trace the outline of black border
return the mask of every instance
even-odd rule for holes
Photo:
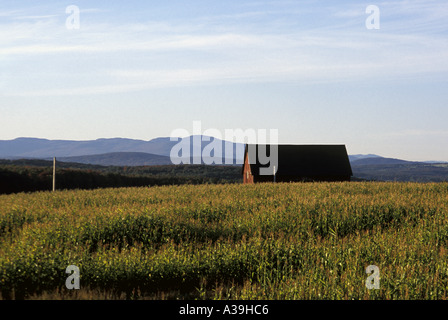
[[[332,300],[227,300],[140,300],[136,301],[116,300],[33,300],[10,301],[4,300],[0,302],[0,307],[3,315],[24,316],[43,316],[58,319],[65,319],[73,317],[79,319],[92,318],[105,319],[110,316],[114,319],[128,319],[132,318],[145,319],[245,319],[320,319],[324,317],[365,318],[374,317],[378,319],[397,315],[401,318],[409,316],[415,316],[419,313],[429,316],[434,316],[448,308],[448,301],[440,300],[433,301],[425,300],[396,300],[392,301],[382,300],[371,301],[367,300],[358,301]],[[226,304],[229,310],[235,310],[234,306],[267,306],[268,314],[256,314],[249,309],[245,314],[223,314]],[[203,315],[183,315],[179,313],[181,307],[187,307],[213,307],[214,311],[210,317]],[[256,310],[261,311],[261,307]],[[216,312],[218,308],[220,313]]]

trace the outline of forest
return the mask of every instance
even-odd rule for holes
[[[56,189],[60,190],[105,188],[112,187],[127,187],[196,184],[236,183],[241,182],[241,166],[182,165],[140,166],[123,166],[125,167],[91,165],[72,163],[57,162],[56,177]],[[22,192],[47,191],[52,189],[53,170],[52,161],[40,160],[0,160],[0,194],[8,194]]]

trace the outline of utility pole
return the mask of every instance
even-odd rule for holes
[[[56,186],[56,159],[54,156],[53,161],[53,179],[52,190],[54,193]]]

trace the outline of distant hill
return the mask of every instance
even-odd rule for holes
[[[362,159],[371,158],[380,157],[380,156],[373,154],[356,154],[354,155],[349,155],[349,161],[351,162]]]
[[[167,164],[166,158],[155,156],[160,156],[169,157],[171,150],[182,140],[178,140],[171,141],[170,137],[160,137],[149,141],[119,138],[90,140],[86,141],[60,140],[52,140],[33,138],[19,138],[12,140],[0,140],[0,159],[49,159],[55,157],[60,160],[75,161],[74,159],[80,160],[83,163],[112,163],[105,159],[109,156],[114,158],[114,163],[126,164],[125,158],[130,157],[128,165],[136,165],[131,163],[136,163]],[[233,152],[233,159],[228,159],[227,162],[242,163],[242,152],[244,149],[244,144],[228,142],[223,140],[202,136],[198,139],[202,144],[197,146],[193,143],[195,136],[183,138],[190,143],[190,155],[201,154],[205,147],[212,142],[217,145],[221,145],[224,160],[226,148],[232,148]],[[145,153],[139,155],[135,153]],[[95,162],[87,162],[91,160]]]
[[[388,158],[377,156],[373,157],[368,157],[355,159],[351,161],[351,165],[353,166],[372,165],[381,165],[400,164],[408,164],[417,163],[419,162],[415,162],[404,160],[393,158]]]
[[[12,140],[0,140],[0,158],[37,158],[66,157],[92,155],[116,152],[141,152],[154,154],[168,156],[171,149],[178,141],[170,141],[170,138],[166,137],[164,138],[157,138],[149,141],[119,138],[90,140],[84,141],[62,140],[52,140],[33,138],[19,138]]]
[[[375,155],[358,155],[350,159],[352,169],[354,177],[360,179],[380,181],[396,181],[419,182],[439,182],[448,181],[448,164],[432,162],[420,162],[410,161],[393,158],[388,158]]]
[[[61,157],[57,158],[58,161],[79,163],[86,164],[92,164],[106,166],[138,166],[161,165],[171,165],[172,163],[169,157],[165,156],[158,155],[140,152],[116,152],[112,153],[107,153],[95,155],[76,156],[68,157]]]
[[[33,138],[19,138],[12,140],[6,140],[0,141],[0,158],[44,158],[61,157],[80,156],[116,152],[145,152],[159,154],[149,151],[153,143],[145,141],[119,138],[109,139],[100,139],[88,141],[56,140],[52,140]]]
[[[173,165],[170,157],[159,155],[140,152],[116,152],[112,153],[108,153],[102,154],[67,157],[58,157],[56,161],[61,162],[77,163],[98,165],[107,166],[141,166],[164,165]],[[226,161],[224,157],[221,160],[221,164],[231,163],[230,161]],[[204,164],[204,159],[197,158],[198,160],[197,164]],[[191,157],[190,158],[190,164],[194,164],[196,158]]]

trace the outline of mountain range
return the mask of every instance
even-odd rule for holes
[[[184,138],[172,139],[168,137],[161,137],[147,141],[121,138],[102,139],[82,141],[64,140],[52,140],[33,138],[19,138],[12,140],[0,140],[0,159],[51,159],[56,156],[57,161],[104,165],[125,166],[160,165],[173,164],[170,157],[171,150],[178,150],[178,157],[186,157],[182,152],[189,151],[190,163],[210,163],[220,158],[222,164],[238,164],[242,163],[244,148],[244,144],[230,142],[207,136],[191,136]],[[217,147],[221,147],[222,153],[221,157],[212,153],[210,157],[199,157],[210,143]],[[180,152],[180,142],[185,148]],[[230,157],[225,157],[231,152]]]
[[[122,138],[101,139],[81,141],[67,140],[51,140],[35,138],[19,138],[12,140],[0,140],[0,158],[44,158],[82,156],[119,152],[140,152],[160,155],[169,156],[171,149],[178,141],[172,141],[167,137],[162,137],[147,141]]]

